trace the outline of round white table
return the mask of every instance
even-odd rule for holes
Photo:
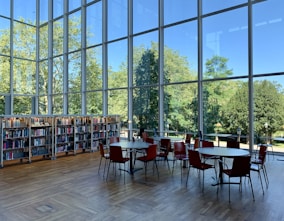
[[[223,175],[222,177],[223,169],[223,165],[222,158],[224,157],[228,157],[232,158],[235,157],[246,156],[250,155],[250,152],[246,150],[242,149],[235,148],[219,147],[208,147],[206,148],[198,148],[198,150],[200,154],[204,154],[212,156],[218,156],[220,157],[219,168],[219,183],[214,184],[214,185],[223,184]]]
[[[133,175],[136,171],[141,169],[142,168],[134,169],[133,160],[133,150],[140,149],[147,149],[149,147],[150,143],[148,143],[141,141],[133,141],[121,140],[120,142],[116,142],[109,145],[112,146],[120,146],[122,149],[129,150],[130,166],[129,171],[126,171],[129,173]]]

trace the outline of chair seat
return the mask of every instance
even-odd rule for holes
[[[202,163],[199,168],[196,169],[198,169],[205,170],[210,168],[214,168],[214,165],[206,164],[207,163]]]

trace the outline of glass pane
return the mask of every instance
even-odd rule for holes
[[[39,32],[40,37],[39,42],[39,53],[40,59],[47,59],[48,57],[48,25],[43,25],[45,26],[40,27],[39,31],[40,33]]]
[[[108,45],[108,66],[109,64],[108,71],[108,88],[110,88],[127,87],[128,83],[127,70],[127,40],[122,40],[124,41],[120,41],[112,43]]]
[[[87,89],[88,91],[93,90],[97,90],[102,89],[103,84],[102,77],[102,72],[103,74],[102,67],[102,47],[96,47],[87,50],[86,69]]]
[[[89,46],[99,44],[102,42],[102,2],[100,1],[88,7],[87,8],[86,16],[87,18],[86,24],[87,30],[87,40],[86,38],[87,46]]]
[[[74,93],[76,94],[70,93],[68,95],[68,114],[81,114],[82,103],[81,102],[82,98],[81,100],[81,94],[79,93]]]
[[[23,3],[23,0],[14,0],[14,18],[17,20],[22,21],[26,23],[35,25],[36,23],[36,0],[25,0]],[[1,6],[2,8],[2,5]]]
[[[203,77],[207,79],[210,78],[221,78],[233,76],[248,75],[248,30],[247,25],[248,21],[247,14],[247,8],[243,8],[207,17],[203,21],[204,32],[203,37],[203,52],[204,70],[205,72]]]
[[[14,96],[13,103],[13,114],[17,115],[18,114],[25,115],[32,114],[31,109],[32,111],[32,97],[26,96]]]
[[[133,32],[136,33],[158,27],[158,0],[133,0]]]
[[[10,55],[10,20],[2,18],[0,18],[0,37],[1,41],[0,54]]]
[[[96,92],[90,92],[86,93],[87,106],[86,109],[87,110],[87,114],[102,114],[103,101],[102,100],[102,92],[100,91]]]
[[[40,0],[40,25],[47,22],[48,20],[48,2],[50,1],[46,0]]]
[[[63,114],[63,96],[62,94],[60,95],[54,95],[53,98],[53,107],[52,105],[53,109],[52,114]]]
[[[63,15],[63,6],[64,0],[53,0],[53,18],[55,18]]]
[[[81,11],[77,11],[79,12],[74,13],[69,16],[68,36],[68,41],[69,49],[68,47],[69,52],[75,50],[80,49],[81,47]]]
[[[284,71],[283,59],[284,49],[284,43],[283,39],[284,31],[284,22],[283,15],[284,1],[278,0],[271,0],[269,1],[260,2],[257,4],[253,5],[253,23],[254,21],[253,30],[253,70],[254,74],[258,74],[280,72]]]
[[[27,59],[36,59],[36,28],[28,25],[23,24],[18,22],[14,22],[13,37],[14,48],[13,49],[14,56]]]
[[[80,92],[81,90],[81,52],[77,52],[75,53],[69,54],[69,58],[68,75],[68,86],[69,92]]]
[[[11,58],[7,57],[0,56],[0,92],[3,93],[9,93],[10,91],[10,59]]]
[[[57,57],[53,59],[53,93],[55,94],[64,92],[63,91],[63,57]]]
[[[164,79],[165,83],[174,82],[180,82],[184,81],[197,80],[198,59],[197,58],[198,53],[197,30],[197,22],[191,22],[175,26],[165,29],[165,38],[164,42],[165,46],[164,51]]]
[[[108,4],[108,40],[112,40],[118,38],[123,37],[127,35],[127,14],[128,16],[127,9],[127,0],[117,0],[113,1],[109,1]]]
[[[14,59],[13,70],[13,85],[14,93],[25,94],[35,94],[35,87],[36,63],[31,61],[16,59]]]
[[[136,85],[144,85],[157,84],[158,82],[158,73],[159,75],[158,68],[159,61],[158,58],[158,33],[156,32],[150,32],[152,33],[145,34],[134,38],[133,43],[134,46],[133,51],[134,55],[133,62],[133,84]]]
[[[247,140],[249,132],[249,120],[248,115],[249,111],[248,98],[248,82],[245,80],[222,80],[224,81],[204,82],[203,85],[203,122],[204,132],[205,138],[214,140],[218,141],[217,137],[219,136],[220,142],[214,145],[226,146],[226,144],[221,142],[222,140],[226,140],[229,138],[236,139],[237,135],[237,129],[240,128],[242,136],[240,141],[242,142],[241,146],[248,148],[247,144],[248,140]]]
[[[2,15],[10,18],[10,1],[4,0],[0,0],[1,7],[0,8],[0,15]]]
[[[48,94],[48,61],[46,60],[47,61],[43,61],[39,63],[39,83],[38,81],[39,94],[44,95]]]
[[[188,84],[182,84],[166,86],[164,89],[164,130],[167,134],[171,131],[178,131],[182,132],[185,131],[195,133],[197,133],[198,129],[198,115],[197,92],[197,83],[192,83]]]
[[[48,105],[49,107],[48,101],[48,97],[46,96],[40,96],[39,99],[39,108],[38,113],[43,115],[48,114]]]
[[[0,96],[0,114],[3,115],[5,114],[5,96]]]
[[[68,4],[69,6],[69,11],[71,11],[80,7],[81,5],[81,1],[75,0],[69,0]]]
[[[53,54],[54,56],[63,54],[63,19],[61,19],[59,20],[54,22],[53,27]]]
[[[273,144],[273,151],[280,152],[284,152],[284,118],[283,114],[284,106],[284,92],[283,88],[284,82],[284,75],[279,75],[281,76],[254,78],[254,127],[256,140],[256,144],[262,143],[267,144]],[[267,151],[272,151],[269,147]]]
[[[128,117],[127,112],[128,114],[128,102],[127,89],[122,89],[124,90],[110,90],[108,94],[108,114],[116,114],[120,115],[121,122],[122,121],[127,121]]]
[[[166,25],[172,23],[176,22],[195,17],[197,16],[197,4],[198,0],[180,0],[176,1],[170,0],[164,0],[164,22]]]
[[[137,88],[133,88],[133,128],[144,128],[146,129],[153,130],[155,127],[157,130],[158,126],[158,117],[159,113],[158,108],[158,100],[159,96],[158,87],[141,87]]]
[[[202,2],[202,6],[203,14],[204,14],[216,11],[223,9],[224,9],[241,4],[246,3],[249,1],[247,0],[229,0],[231,1],[225,0],[220,0],[216,1],[208,0],[203,0]]]

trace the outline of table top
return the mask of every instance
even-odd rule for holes
[[[241,156],[245,156],[250,154],[249,151],[241,149],[234,148],[218,147],[215,147],[211,148],[198,148],[199,153],[204,154],[215,156],[228,157],[234,157]]]
[[[150,143],[148,143],[141,141],[133,141],[135,142],[131,141],[123,140],[119,142],[116,142],[109,145],[112,146],[121,146],[121,148],[126,149],[145,149],[149,147]]]
[[[173,142],[176,142],[181,141],[184,139],[182,138],[174,137],[160,136],[152,136],[154,137],[150,137],[154,139],[154,141],[158,141],[158,142],[162,139],[170,139],[172,143]]]

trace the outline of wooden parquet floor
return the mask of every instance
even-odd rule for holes
[[[108,221],[121,220],[125,221],[132,220],[146,221],[157,220],[167,221],[178,220],[208,220],[212,221],[219,220],[246,220],[251,221],[284,220],[284,209],[283,205],[284,197],[283,189],[284,179],[284,161],[279,161],[275,158],[269,157],[267,164],[270,182],[263,196],[257,173],[252,172],[252,178],[255,196],[255,202],[253,201],[248,180],[244,181],[242,192],[239,192],[238,185],[231,185],[231,203],[228,202],[228,185],[223,185],[219,190],[219,194],[216,193],[217,187],[211,186],[214,171],[205,171],[205,177],[204,192],[201,191],[201,178],[195,170],[191,170],[188,185],[185,184],[187,169],[183,168],[183,177],[181,181],[181,170],[177,164],[173,174],[169,173],[166,164],[160,161],[159,166],[160,177],[152,173],[152,168],[150,167],[147,180],[145,180],[143,169],[132,176],[126,173],[126,180],[124,185],[123,172],[114,174],[111,166],[109,178],[107,183],[103,176],[103,169],[98,174],[99,152],[81,154],[59,158],[55,160],[45,160],[17,165],[6,166],[0,170],[0,221],[41,221],[46,220],[51,221],[56,220],[65,221]],[[136,166],[142,166],[138,162]]]

